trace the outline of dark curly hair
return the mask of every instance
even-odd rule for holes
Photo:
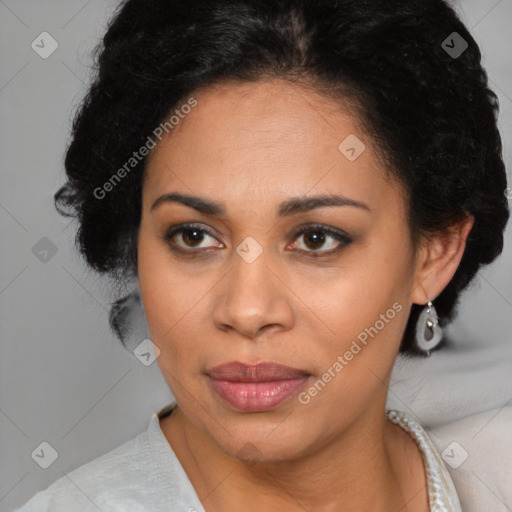
[[[112,189],[104,201],[93,192],[108,182],[165,119],[195,91],[223,81],[248,82],[270,77],[308,85],[331,98],[348,100],[356,109],[358,117],[390,171],[403,185],[408,195],[411,239],[441,232],[455,221],[472,214],[474,221],[462,260],[452,280],[435,301],[441,326],[452,320],[458,299],[481,265],[491,263],[503,249],[503,232],[509,216],[501,138],[497,127],[498,97],[489,87],[478,46],[453,9],[444,0],[127,0],[120,4],[101,43],[94,50],[94,79],[74,118],[72,137],[65,159],[67,182],[54,196],[59,213],[79,219],[76,242],[90,267],[119,281],[137,274],[136,238],[141,216],[141,196],[146,158],[141,159]],[[413,304],[400,350],[406,354],[415,354],[414,327],[421,307]],[[126,299],[115,301],[109,320],[113,330],[124,339],[120,312]]]

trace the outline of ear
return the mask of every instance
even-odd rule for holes
[[[413,303],[421,305],[434,300],[444,289],[449,283],[458,268],[464,252],[468,235],[474,224],[473,216],[468,216],[453,224],[443,232],[437,235],[424,239],[418,248],[415,276],[411,293],[411,299]]]

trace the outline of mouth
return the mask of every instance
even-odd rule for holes
[[[270,362],[263,362],[256,365],[249,365],[238,362],[231,362],[213,368],[207,371],[210,383],[214,391],[226,402],[235,409],[246,412],[260,412],[276,408],[294,395],[308,380],[312,376],[307,371]]]

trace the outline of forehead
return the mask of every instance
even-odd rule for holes
[[[221,199],[224,203],[250,208],[252,202],[257,203],[279,202],[286,196],[325,193],[338,193],[363,201],[377,201],[390,196],[397,187],[384,171],[368,135],[362,131],[359,121],[348,103],[342,100],[335,102],[307,88],[279,80],[248,83],[226,83],[198,91],[192,96],[198,103],[153,149],[148,160],[143,195],[150,197],[173,190],[189,193],[200,191],[202,196]]]

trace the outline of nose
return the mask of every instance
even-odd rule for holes
[[[237,254],[233,257],[234,265],[221,282],[218,291],[219,295],[214,306],[213,315],[213,320],[216,327],[221,330],[226,331],[232,330],[247,338],[254,339],[271,330],[280,331],[285,331],[292,328],[294,320],[294,312],[291,301],[293,293],[290,289],[290,284],[286,282],[286,273],[281,272],[264,251],[256,260],[249,263]]]

